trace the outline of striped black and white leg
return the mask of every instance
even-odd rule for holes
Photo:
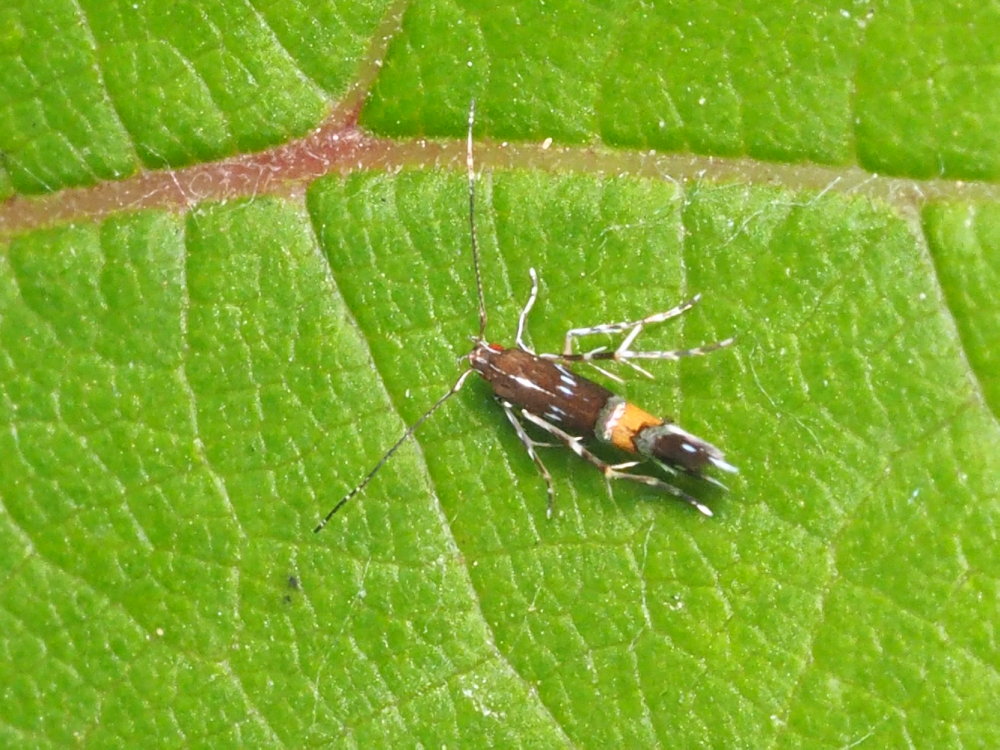
[[[562,354],[541,354],[543,358],[568,363],[587,363],[606,376],[618,382],[622,382],[621,378],[597,365],[597,361],[613,361],[626,364],[647,377],[653,377],[650,373],[633,360],[639,359],[675,361],[685,357],[700,356],[731,345],[735,339],[731,338],[712,343],[685,349],[646,351],[634,351],[631,346],[646,326],[665,321],[678,316],[690,309],[700,300],[700,294],[668,310],[648,316],[642,319],[571,329],[566,335]],[[584,336],[602,334],[609,335],[627,332],[620,344],[613,351],[603,346],[581,353],[575,353],[573,342]]]
[[[611,464],[603,460],[591,452],[584,446],[580,437],[568,434],[559,427],[521,408],[520,416],[558,439],[573,451],[576,455],[592,464],[609,480],[622,479],[633,481],[658,489],[674,496],[693,507],[706,516],[713,516],[712,511],[692,496],[679,488],[651,475],[635,474],[623,470],[637,466],[640,462],[634,461],[617,464]]]
[[[627,348],[644,326],[665,321],[678,316],[690,309],[700,300],[701,295],[697,294],[692,298],[666,311],[656,313],[636,321],[628,321],[571,329],[566,333],[563,351],[564,356],[575,356],[573,348],[573,341],[584,336],[600,334],[612,334],[630,331],[629,335],[623,345]],[[594,351],[602,351],[602,348]]]
[[[547,492],[547,518],[551,518],[554,511],[554,490],[552,477],[537,453],[536,448],[541,447],[558,447],[553,443],[547,443],[534,440],[526,431],[518,418],[515,408],[512,404],[506,401],[500,401],[506,415],[517,435],[545,481]]]
[[[525,343],[523,338],[526,328],[526,323],[527,317],[537,298],[539,282],[535,269],[533,267],[529,269],[529,275],[531,279],[531,290],[528,298],[519,316],[515,339],[517,347],[534,355],[534,350]]]

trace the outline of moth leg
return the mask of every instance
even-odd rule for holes
[[[692,298],[668,310],[650,315],[635,321],[626,321],[572,329],[567,331],[564,342],[563,356],[574,355],[573,346],[573,340],[588,335],[605,334],[613,334],[625,331],[630,331],[628,343],[635,338],[644,326],[665,321],[678,316],[690,309],[700,300],[701,295],[697,294]],[[603,351],[603,347],[594,351]]]
[[[668,350],[637,351],[630,348],[646,326],[665,321],[678,316],[690,309],[700,300],[700,294],[668,310],[633,321],[625,321],[582,328],[571,329],[565,336],[563,354],[541,354],[544,358],[565,363],[586,363],[620,383],[620,378],[597,365],[598,361],[613,361],[626,364],[647,377],[653,376],[635,361],[640,359],[673,361],[692,356],[700,356],[731,345],[735,339],[730,338],[692,348]],[[623,332],[627,334],[613,351],[603,345],[585,352],[575,354],[573,342],[584,336],[600,334],[614,334]]]
[[[651,475],[635,474],[623,470],[636,466],[639,462],[635,461],[617,464],[610,464],[588,450],[582,443],[582,439],[567,433],[555,425],[521,408],[520,413],[523,418],[557,438],[579,456],[600,470],[607,480],[624,479],[640,483],[663,491],[690,505],[706,516],[713,516],[712,511],[692,496],[677,487]]]
[[[633,330],[615,350],[610,351],[605,347],[600,347],[585,353],[556,355],[552,354],[538,355],[549,360],[570,364],[575,363],[586,363],[606,375],[611,375],[594,363],[608,360],[626,364],[646,376],[652,377],[648,371],[633,361],[637,359],[675,361],[688,357],[701,356],[729,346],[735,342],[735,338],[731,337],[723,340],[685,349],[645,351],[635,351],[628,348],[641,330],[641,326]],[[621,378],[611,376],[620,382]]]
[[[512,404],[506,401],[500,401],[506,415],[517,435],[545,481],[547,492],[547,518],[551,518],[554,511],[554,489],[551,475],[540,458],[536,450],[537,447],[552,447],[557,444],[539,442],[535,440],[528,434],[519,420]]]
[[[537,275],[534,268],[529,268],[529,275],[531,279],[531,290],[528,298],[520,313],[517,327],[515,340],[517,347],[532,354],[536,352],[524,342],[523,337],[526,327],[527,316],[532,308],[537,298],[539,284]]]

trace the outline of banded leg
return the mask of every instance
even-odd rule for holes
[[[515,340],[517,347],[534,355],[535,351],[524,342],[523,337],[526,327],[526,323],[527,317],[537,298],[538,290],[538,278],[534,267],[528,269],[531,280],[531,290],[528,298],[519,316]]]
[[[626,321],[583,328],[572,329],[566,333],[563,355],[542,355],[550,359],[566,362],[582,362],[590,364],[600,371],[616,380],[621,380],[593,363],[600,360],[610,360],[626,364],[648,377],[652,377],[650,373],[633,361],[637,359],[651,359],[672,361],[691,356],[700,356],[728,346],[735,342],[732,338],[696,347],[685,349],[646,351],[635,351],[630,348],[645,326],[665,321],[678,316],[690,309],[700,300],[700,294],[668,310],[654,314],[636,321]],[[573,341],[586,335],[622,333],[627,330],[627,335],[614,350],[609,350],[605,347],[599,347],[583,353],[573,353]]]
[[[607,480],[625,479],[637,482],[664,491],[687,503],[706,516],[713,516],[712,511],[693,497],[679,488],[653,476],[630,473],[622,470],[637,466],[640,461],[634,461],[618,464],[610,464],[589,451],[582,443],[582,439],[567,433],[558,427],[524,409],[520,409],[521,414],[525,419],[557,438],[581,458],[587,461],[600,470]]]
[[[613,334],[625,331],[630,331],[628,342],[635,338],[644,326],[665,321],[681,315],[699,302],[701,295],[697,293],[694,297],[666,311],[653,314],[636,321],[628,321],[571,329],[566,333],[563,351],[564,356],[574,355],[573,346],[573,340],[587,335],[606,334]]]
[[[613,361],[627,365],[648,377],[653,377],[650,373],[632,360],[638,359],[676,361],[686,357],[701,356],[732,345],[736,341],[733,337],[691,348],[668,350],[638,351],[627,348],[642,329],[634,329],[615,350],[609,350],[605,347],[600,347],[584,353],[563,355],[547,354],[537,355],[546,359],[566,363],[581,363],[588,364],[603,374],[621,383],[621,378],[596,365],[596,361]]]
[[[549,472],[535,450],[538,447],[554,447],[554,444],[535,441],[526,431],[519,420],[512,404],[506,401],[500,401],[506,415],[522,443],[541,474],[546,484],[547,494],[547,518],[551,519],[554,511],[554,490],[552,478]]]

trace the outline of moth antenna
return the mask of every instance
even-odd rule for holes
[[[464,371],[449,391],[440,398],[404,432],[402,436],[388,449],[361,482],[340,499],[336,504],[317,525],[314,529],[314,533],[320,532],[337,512],[353,497],[362,491],[393,455],[416,431],[425,421],[453,395],[459,391],[467,378],[475,371],[471,369]]]
[[[482,278],[475,220],[475,178],[473,148],[473,130],[475,115],[475,98],[470,101],[467,138],[467,163],[469,206],[469,225],[471,241],[471,246],[478,298],[479,326],[479,335],[478,340],[484,340],[487,323],[487,317]]]

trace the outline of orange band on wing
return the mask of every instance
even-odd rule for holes
[[[636,450],[633,440],[637,433],[646,427],[664,424],[662,420],[627,402],[624,411],[613,423],[608,425],[606,429],[610,432],[611,437],[610,442],[620,449],[635,454]]]

